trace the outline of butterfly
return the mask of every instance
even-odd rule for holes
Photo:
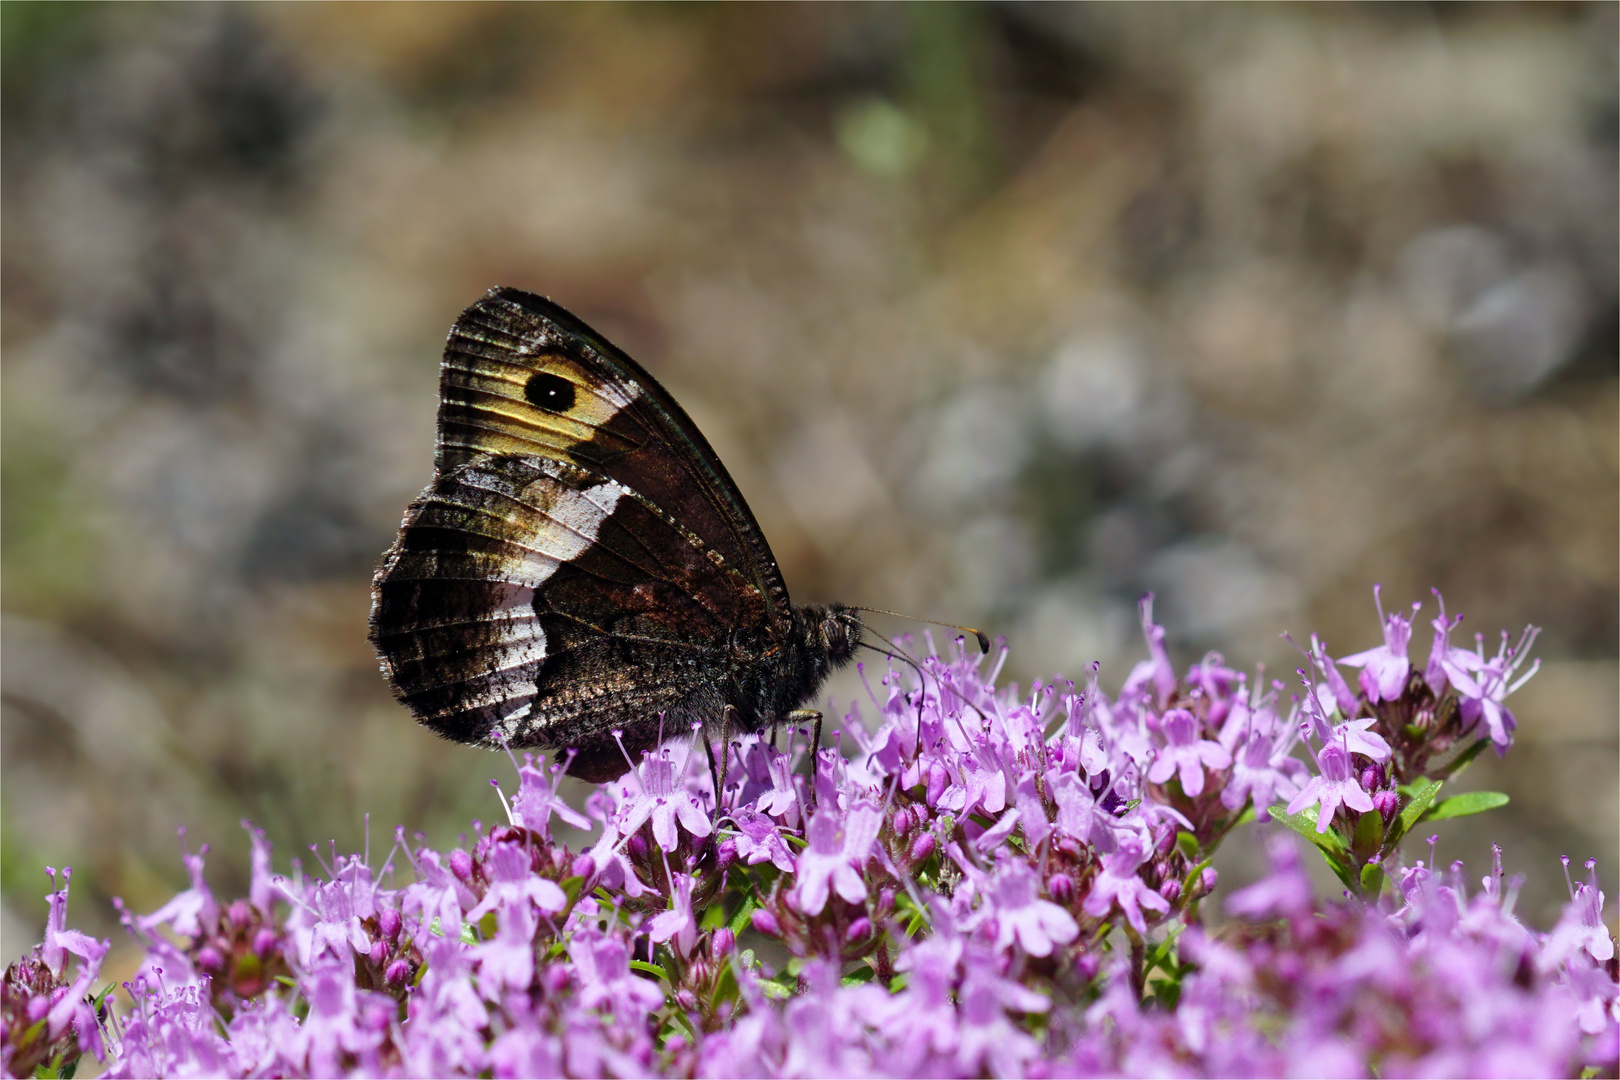
[[[374,577],[369,636],[393,692],[420,722],[447,739],[476,746],[556,749],[572,775],[598,782],[615,778],[662,739],[721,721],[751,732],[795,717],[833,670],[849,662],[865,628],[855,607],[792,604],[776,561],[748,505],[712,449],[685,412],[646,370],[561,306],[520,289],[496,288],[462,312],[449,334],[442,361],[434,478],[409,508]]]

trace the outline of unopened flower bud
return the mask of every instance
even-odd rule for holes
[[[372,964],[380,966],[386,958],[388,950],[385,941],[379,940],[372,944],[369,954],[369,958]]]
[[[409,962],[402,957],[392,962],[387,968],[384,975],[385,982],[390,985],[398,986],[404,983],[409,973]]]
[[[631,836],[626,843],[626,850],[633,860],[643,861],[647,858],[648,850],[645,839],[638,833]]]
[[[853,944],[864,940],[871,935],[873,928],[872,920],[862,915],[853,921],[846,930],[845,937],[846,943]]]
[[[457,848],[451,852],[449,858],[450,868],[454,876],[459,880],[465,883],[471,879],[473,867],[472,857],[465,849]]]
[[[1359,779],[1361,788],[1369,792],[1377,790],[1382,784],[1382,770],[1376,765],[1370,765],[1363,770]]]
[[[1372,796],[1372,802],[1375,809],[1380,815],[1386,824],[1393,819],[1399,809],[1399,798],[1397,792],[1388,789],[1375,792]]]
[[[735,947],[735,934],[728,927],[720,927],[713,931],[709,944],[709,951],[712,958],[718,960],[723,958],[731,953]]]
[[[589,879],[595,874],[596,866],[593,857],[587,853],[582,853],[573,860],[571,871],[572,876]]]
[[[1064,873],[1056,873],[1049,879],[1047,889],[1048,893],[1052,900],[1061,905],[1067,905],[1073,901],[1075,893],[1075,886],[1071,877]]]
[[[936,845],[932,833],[925,833],[918,836],[912,844],[909,852],[911,861],[915,863],[924,861],[932,855]]]
[[[755,930],[769,937],[779,937],[781,933],[780,925],[772,913],[764,909],[754,911],[751,917],[751,924]]]
[[[880,891],[876,907],[876,911],[879,916],[885,916],[894,910],[896,898],[896,893],[893,887],[886,887]]]
[[[237,929],[244,929],[252,922],[253,912],[251,905],[247,900],[239,899],[231,903],[228,910],[228,918],[231,925]]]
[[[736,861],[737,855],[737,849],[734,840],[728,838],[720,842],[716,850],[716,867],[721,870],[726,869]]]
[[[1174,877],[1169,877],[1159,886],[1158,893],[1166,900],[1173,903],[1180,898],[1182,891],[1182,884],[1180,880]]]
[[[1097,954],[1087,952],[1080,955],[1076,960],[1076,971],[1082,979],[1088,982],[1096,977],[1101,969],[1101,959]]]
[[[548,993],[554,995],[562,993],[567,987],[569,983],[569,974],[565,966],[561,964],[550,964],[544,970],[542,978],[542,984]]]
[[[690,989],[682,987],[675,995],[675,1002],[683,1009],[689,1011],[695,1011],[697,1008],[697,1000],[695,995]]]
[[[1213,891],[1217,884],[1219,879],[1219,875],[1216,869],[1212,867],[1206,867],[1202,872],[1200,878],[1200,889],[1203,894],[1207,894]]]
[[[383,908],[378,915],[378,922],[379,930],[384,938],[391,942],[397,940],[402,927],[402,919],[398,910],[393,908]]]
[[[905,837],[915,826],[915,818],[910,809],[903,807],[895,813],[892,824],[896,836]]]
[[[261,958],[269,956],[277,948],[277,937],[274,931],[264,927],[255,934],[252,944],[253,952]]]
[[[198,952],[196,958],[197,967],[211,973],[216,973],[224,968],[224,958],[220,951],[212,944],[206,944]]]
[[[1167,828],[1157,842],[1155,850],[1160,857],[1167,857],[1176,847],[1176,833],[1174,829]]]

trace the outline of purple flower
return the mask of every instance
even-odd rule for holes
[[[632,774],[640,779],[641,790],[633,794],[621,809],[618,828],[623,835],[632,835],[650,818],[655,842],[665,852],[673,851],[678,843],[676,821],[692,836],[699,838],[710,835],[712,827],[707,810],[693,793],[676,779],[685,775],[685,761],[678,768],[668,747],[647,756]]]
[[[531,903],[543,914],[557,914],[567,906],[566,896],[556,883],[531,871],[531,856],[523,841],[507,839],[490,842],[482,863],[490,885],[484,897],[465,917],[475,923],[490,911]]]
[[[1342,658],[1338,662],[1348,666],[1361,668],[1361,686],[1369,701],[1374,703],[1397,700],[1403,693],[1410,668],[1408,650],[1411,634],[1410,618],[1398,614],[1385,616],[1381,603],[1381,587],[1375,585],[1375,602],[1378,609],[1384,637],[1384,645]],[[1413,613],[1420,609],[1421,604],[1414,604]]]
[[[1458,695],[1461,715],[1465,724],[1474,725],[1483,719],[1499,755],[1511,744],[1517,720],[1502,703],[1507,696],[1517,690],[1539,670],[1540,660],[1536,660],[1524,674],[1514,679],[1517,670],[1528,657],[1529,651],[1539,633],[1539,627],[1526,627],[1518,642],[1509,650],[1508,635],[1504,632],[1498,654],[1488,659],[1484,655],[1482,638],[1474,653],[1459,649],[1452,650],[1441,666]]]
[[[1287,806],[1287,814],[1296,814],[1311,806],[1319,806],[1316,830],[1319,834],[1327,832],[1333,817],[1340,805],[1365,813],[1372,812],[1374,808],[1371,798],[1359,785],[1353,774],[1350,756],[1340,745],[1330,744],[1315,754],[1321,775],[1312,777]]]
[[[863,900],[868,892],[859,870],[869,858],[882,821],[882,810],[864,800],[853,805],[842,822],[832,810],[823,808],[811,817],[807,831],[808,847],[799,854],[793,896],[798,910],[813,917],[824,909],[831,888],[851,904]]]
[[[1160,784],[1167,782],[1178,771],[1183,793],[1194,798],[1203,792],[1206,769],[1219,770],[1231,765],[1231,755],[1220,744],[1201,738],[1198,719],[1188,710],[1179,708],[1168,711],[1161,721],[1167,745],[1159,749],[1147,775],[1149,782]]]
[[[1145,884],[1136,872],[1147,859],[1143,844],[1135,836],[1121,840],[1115,852],[1104,858],[1102,868],[1092,883],[1090,891],[1082,906],[1083,912],[1094,917],[1102,917],[1117,905],[1137,933],[1146,933],[1146,922],[1141,909],[1145,908],[1161,914],[1169,910],[1169,903]]]
[[[784,872],[792,872],[794,868],[793,858],[775,823],[764,814],[744,806],[729,815],[740,831],[735,840],[735,852],[751,866],[768,861]]]
[[[1540,961],[1545,970],[1551,970],[1565,963],[1577,953],[1583,952],[1595,962],[1604,963],[1614,958],[1616,952],[1615,943],[1602,919],[1605,896],[1599,888],[1595,860],[1588,860],[1589,880],[1578,885],[1569,883],[1567,856],[1563,860],[1566,882],[1569,886],[1570,900],[1558,924],[1543,944]]]
[[[1074,940],[1079,931],[1078,925],[1065,909],[1038,896],[1039,883],[1034,871],[1019,859],[1004,859],[997,868],[988,888],[983,914],[995,918],[998,929],[995,949],[1004,950],[1015,941],[1029,955],[1039,957],[1049,956],[1055,944],[1064,945]]]
[[[511,802],[511,812],[513,823],[533,831],[544,839],[550,839],[550,819],[553,814],[568,824],[580,829],[590,829],[590,821],[565,803],[558,794],[563,772],[563,765],[552,766],[549,780],[546,773],[534,764],[532,755],[524,754],[524,764],[519,767],[519,787]]]
[[[1252,734],[1233,756],[1232,774],[1221,795],[1222,804],[1231,810],[1239,810],[1247,800],[1252,799],[1256,814],[1263,814],[1271,804],[1282,799],[1290,798],[1300,791],[1306,771],[1304,765],[1290,754],[1297,734],[1285,729],[1275,738],[1258,733]]]
[[[693,877],[689,874],[675,873],[670,875],[673,880],[672,906],[670,910],[657,914],[648,925],[650,940],[656,944],[673,941],[676,950],[683,959],[689,957],[696,942],[697,926],[692,906]]]

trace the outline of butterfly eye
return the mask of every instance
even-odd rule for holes
[[[575,401],[576,393],[574,384],[565,378],[549,372],[539,372],[530,377],[525,388],[525,396],[528,401],[539,408],[553,412],[565,412],[572,407]]]

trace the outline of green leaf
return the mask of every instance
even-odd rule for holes
[[[572,876],[559,881],[559,886],[564,892],[567,906],[565,910],[572,908],[581,893],[585,879],[583,876]]]
[[[1441,788],[1442,783],[1429,779],[1420,779],[1411,784],[1400,786],[1400,792],[1408,797],[1408,801],[1386,834],[1383,846],[1383,853],[1390,853],[1411,828],[1422,818]]]
[[[746,929],[751,928],[751,918],[754,911],[760,906],[755,896],[750,892],[726,925],[734,934],[739,935]]]
[[[1369,858],[1380,850],[1384,829],[1381,815],[1375,810],[1370,812],[1361,813],[1357,820],[1353,837],[1352,850],[1358,860]]]
[[[719,903],[714,903],[706,907],[699,922],[699,928],[706,930],[713,930],[726,925],[723,905]]]
[[[1321,833],[1317,831],[1319,807],[1309,807],[1301,813],[1291,815],[1274,806],[1268,810],[1271,817],[1304,837],[1317,847],[1329,867],[1351,892],[1358,891],[1350,854],[1345,845],[1344,839],[1333,829]]]
[[[1438,770],[1437,774],[1442,781],[1456,777],[1474,761],[1484,749],[1491,745],[1491,740],[1487,737],[1482,737]]]
[[[1342,837],[1331,828],[1324,832],[1317,832],[1319,807],[1313,806],[1298,814],[1288,814],[1277,807],[1269,808],[1271,820],[1277,821],[1304,837],[1329,857],[1330,865],[1336,860],[1341,864],[1348,864],[1348,853]]]
[[[870,966],[859,968],[853,972],[842,977],[841,985],[847,987],[864,985],[872,981],[875,973]]]
[[[1195,835],[1186,831],[1178,831],[1175,840],[1176,846],[1189,862],[1195,857],[1198,849],[1198,842]]]
[[[637,960],[631,960],[629,965],[631,969],[652,975],[661,980],[668,982],[670,977],[663,968],[645,961]]]
[[[1504,806],[1509,803],[1509,796],[1499,792],[1481,791],[1464,793],[1444,800],[1432,806],[1419,821],[1426,822],[1437,821],[1473,815]]]
[[[781,976],[771,979],[761,979],[757,984],[761,990],[767,997],[777,1000],[785,1000],[793,996],[794,990],[794,985],[784,985]]]
[[[1242,812],[1233,823],[1233,827],[1235,827],[1255,822],[1258,818],[1252,801],[1246,804]]]
[[[1370,862],[1362,866],[1360,873],[1361,895],[1370,899],[1378,897],[1384,888],[1385,874],[1379,864]]]

